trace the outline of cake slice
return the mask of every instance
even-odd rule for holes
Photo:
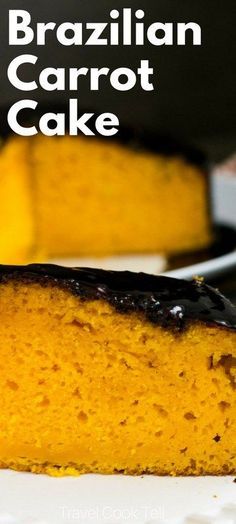
[[[208,177],[203,167],[186,158],[181,151],[164,155],[158,152],[158,139],[153,150],[139,142],[123,144],[118,141],[109,141],[96,138],[74,137],[53,137],[37,136],[32,143],[32,167],[36,190],[35,208],[37,215],[37,239],[41,247],[51,257],[83,255],[101,256],[130,253],[176,253],[190,251],[207,247],[212,241],[211,221],[209,207]]]
[[[176,147],[163,152],[158,138],[138,137],[132,132],[129,139],[111,140],[79,136],[51,137],[39,136],[28,138],[9,137],[0,150],[1,183],[0,190],[1,205],[0,214],[0,263],[24,263],[71,256],[103,257],[112,255],[190,252],[204,248],[211,244],[213,238],[209,205],[209,181],[202,160]]]
[[[2,148],[0,154],[0,196],[1,200],[0,209],[0,263],[12,263],[25,262],[29,260],[31,256],[35,242],[34,219],[33,212],[32,183],[29,162],[28,164],[29,152],[29,144],[28,140],[20,138],[11,138]]]
[[[0,266],[0,467],[53,475],[78,474],[86,472],[171,475],[236,474],[235,404],[236,308],[217,291],[198,280],[190,282],[168,278],[135,273],[58,267],[51,265],[31,265],[27,266]]]

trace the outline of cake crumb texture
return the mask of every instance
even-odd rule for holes
[[[236,333],[232,330],[193,321],[180,333],[153,324],[138,313],[120,313],[103,300],[84,300],[55,285],[10,280],[0,284],[0,352],[1,356],[0,383],[0,467],[58,476],[75,475],[88,472],[137,474],[146,473],[178,475],[219,475],[236,473],[236,461],[235,420],[236,416],[235,381]]]

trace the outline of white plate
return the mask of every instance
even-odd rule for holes
[[[85,257],[81,258],[65,259],[61,259],[51,260],[48,262],[71,267],[85,267],[107,269],[105,270],[123,271],[127,270],[137,272],[144,272],[154,274],[158,274],[164,271],[167,266],[167,260],[165,256],[157,254],[158,255],[124,255],[100,258],[89,258]]]
[[[215,168],[212,175],[211,184],[212,191],[213,209],[214,219],[216,223],[224,223],[224,224],[236,227],[236,173],[233,174],[231,171],[227,171],[227,167],[219,167],[221,166]],[[236,167],[236,156],[234,162]]]
[[[142,524],[236,524],[236,485],[233,481],[233,477],[174,478],[146,476],[140,477],[89,475],[77,477],[53,478],[42,475],[35,475],[2,470],[0,474],[0,524],[66,524],[70,523],[89,524],[123,524],[127,523]]]
[[[213,211],[213,220],[216,225],[221,224],[234,228],[236,228],[236,177],[223,172],[218,168],[213,171],[211,178],[212,209]],[[236,268],[236,244],[235,246],[235,250],[219,257],[208,260],[204,262],[167,272],[164,274],[178,278],[190,279],[194,276],[198,275],[207,278],[217,277],[219,275]]]
[[[216,277],[233,269],[236,269],[236,250],[229,253],[203,262],[183,267],[169,271],[165,270],[167,266],[167,259],[161,255],[120,256],[103,258],[85,258],[63,259],[55,259],[48,261],[51,263],[73,267],[89,267],[113,270],[127,270],[137,272],[143,272],[151,274],[162,274],[166,276],[170,276],[176,278],[191,279],[195,276],[202,276],[205,278],[211,278]]]
[[[207,279],[211,278],[216,277],[227,272],[231,270],[236,269],[236,249],[235,251],[219,257],[208,260],[207,261],[173,270],[162,273],[166,276],[170,276],[176,278],[191,279],[195,276],[202,276]]]

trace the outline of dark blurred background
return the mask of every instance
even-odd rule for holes
[[[65,1],[39,0],[35,3],[30,0],[0,0],[1,11],[0,26],[1,71],[0,86],[1,105],[11,103],[20,98],[28,97],[27,93],[19,92],[9,85],[6,73],[7,67],[12,58],[22,53],[31,53],[39,56],[38,71],[45,67],[52,66],[57,67],[106,66],[113,68],[122,66],[133,67],[139,64],[140,59],[148,59],[155,70],[155,92],[144,92],[140,88],[124,93],[113,90],[105,80],[101,92],[89,92],[87,81],[81,81],[81,89],[78,95],[82,107],[91,107],[100,112],[106,110],[117,113],[123,123],[134,125],[142,125],[166,135],[171,135],[191,142],[204,148],[214,160],[221,159],[236,148],[236,5],[234,0],[133,0],[129,2],[121,0],[69,0]],[[120,10],[125,7],[142,8],[145,12],[147,25],[156,21],[167,22],[198,22],[202,28],[202,47],[188,45],[184,47],[170,46],[155,47],[151,45],[144,47],[65,47],[57,45],[53,35],[48,36],[48,45],[44,47],[36,47],[36,45],[8,47],[8,9],[25,9],[30,11],[33,22],[98,21],[109,21],[109,11],[115,8]],[[39,89],[29,94],[29,98],[33,98],[53,103],[67,100],[70,93],[44,92]],[[25,66],[25,77],[31,78],[31,66]]]

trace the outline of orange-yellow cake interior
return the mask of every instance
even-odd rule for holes
[[[0,196],[1,200],[0,207],[0,263],[14,263],[27,260],[31,257],[35,241],[35,237],[33,213],[33,206],[30,167],[28,161],[28,142],[17,138],[10,140],[2,149],[0,155]]]
[[[144,472],[160,474],[226,474],[236,472],[235,420],[236,416],[234,380],[232,363],[236,347],[236,332],[196,322],[191,322],[184,331],[179,333],[153,325],[137,313],[121,314],[105,301],[82,300],[61,287],[11,281],[0,285],[0,352],[1,356],[0,379],[0,466],[58,475],[91,472],[111,473],[120,472],[136,474]]]
[[[0,188],[0,195],[6,209],[2,211],[1,227],[3,231],[0,242],[0,262],[11,262],[12,255],[18,263],[24,262],[26,252],[28,260],[52,257],[93,255],[98,256],[131,253],[173,253],[205,248],[211,241],[211,232],[209,210],[207,177],[202,168],[195,166],[180,156],[165,156],[140,149],[134,149],[116,142],[103,139],[80,137],[53,137],[37,136],[29,139],[19,138],[12,139],[1,149],[0,162],[5,162],[2,176],[7,180],[5,189]],[[35,235],[32,240],[32,229]],[[31,252],[34,247],[34,258]]]
[[[37,188],[38,236],[39,242],[50,255],[59,255],[84,254],[103,255],[115,253],[144,252],[171,252],[182,251],[204,246],[209,243],[209,219],[207,195],[207,180],[199,168],[190,165],[181,158],[176,157],[170,158],[143,151],[136,151],[124,146],[104,140],[66,137],[62,139],[38,137],[33,152],[33,162]]]

